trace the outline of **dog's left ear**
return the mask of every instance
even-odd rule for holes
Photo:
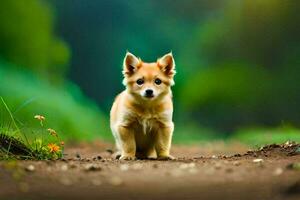
[[[161,70],[168,76],[174,76],[176,72],[175,69],[175,63],[172,52],[169,53],[158,59],[157,63]]]
[[[141,60],[136,57],[136,56],[129,52],[127,52],[123,62],[123,74],[124,76],[128,76],[132,75],[136,71],[139,66],[141,62]]]

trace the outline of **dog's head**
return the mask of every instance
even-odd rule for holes
[[[127,52],[123,64],[123,72],[124,78],[123,83],[126,87],[130,94],[131,94],[137,98],[145,100],[154,100],[162,97],[170,92],[170,87],[175,84],[173,78],[176,72],[175,69],[175,62],[172,53],[169,53],[158,59],[157,58],[157,62],[149,63],[145,63],[139,58],[138,58],[131,53]]]

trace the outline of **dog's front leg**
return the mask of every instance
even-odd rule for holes
[[[173,123],[171,123],[171,125],[164,127],[160,127],[155,138],[155,147],[157,154],[158,159],[162,160],[173,159],[174,159],[174,157],[170,155],[170,151],[172,138],[174,126],[173,127]]]
[[[120,137],[121,143],[121,155],[120,159],[125,160],[134,160],[137,158],[135,157],[136,151],[136,144],[134,134],[128,127],[120,126],[118,128],[118,132]]]

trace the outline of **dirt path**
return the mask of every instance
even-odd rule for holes
[[[300,167],[295,164],[300,162],[299,145],[288,144],[279,146],[273,145],[257,151],[248,151],[247,147],[237,144],[214,143],[205,145],[191,146],[175,146],[172,154],[178,158],[173,161],[152,161],[148,160],[128,161],[121,161],[113,159],[109,150],[113,147],[109,144],[80,145],[74,148],[67,148],[66,153],[68,153],[65,160],[57,161],[34,161],[0,162],[0,200],[6,200],[23,199],[21,200],[62,199],[141,199],[145,200],[164,199],[270,199],[300,199]]]

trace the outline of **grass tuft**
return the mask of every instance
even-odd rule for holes
[[[62,158],[64,146],[64,142],[60,140],[59,136],[55,130],[50,128],[47,129],[44,125],[45,117],[41,115],[36,115],[32,117],[40,123],[40,129],[38,134],[35,130],[31,130],[29,135],[28,133],[30,129],[27,128],[28,132],[23,131],[20,127],[9,107],[2,97],[0,97],[5,109],[7,115],[9,115],[9,120],[7,121],[1,119],[0,130],[0,160],[15,159],[33,159],[37,160],[54,159]],[[1,118],[7,119],[7,116],[5,116],[4,112],[1,112]]]

